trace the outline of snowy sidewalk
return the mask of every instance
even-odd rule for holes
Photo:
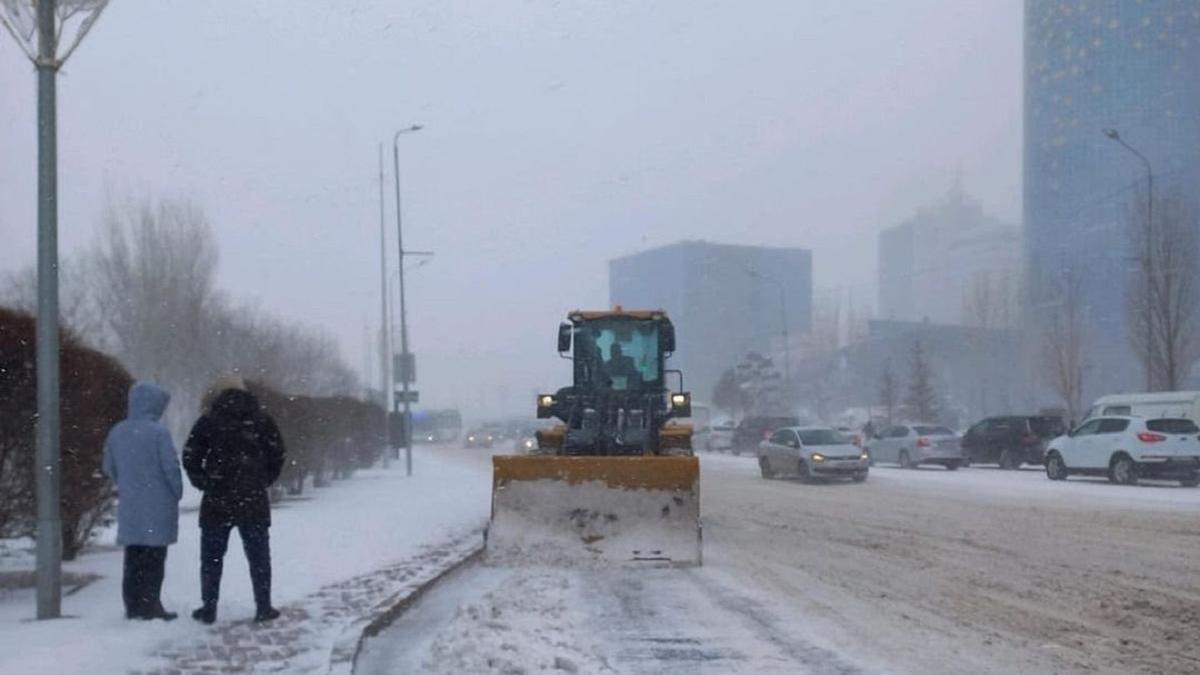
[[[181,515],[180,542],[169,549],[163,599],[167,608],[181,614],[174,623],[125,621],[120,592],[122,556],[110,532],[101,535],[98,547],[64,566],[64,572],[80,575],[96,574],[102,578],[63,598],[63,620],[44,622],[33,621],[34,603],[31,589],[0,594],[0,672],[110,673],[127,672],[326,672],[332,649],[371,612],[406,595],[481,545],[480,531],[488,515],[490,479],[486,464],[441,457],[436,449],[417,449],[413,478],[405,478],[401,461],[388,469],[362,470],[353,478],[276,505],[271,529],[275,603],[284,615],[270,626],[252,624],[253,604],[246,563],[235,533],[227,555],[217,624],[209,628],[190,620],[190,612],[198,603],[198,529],[194,510]]]

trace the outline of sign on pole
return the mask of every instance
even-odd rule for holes
[[[416,382],[415,358],[412,353],[394,354],[393,367],[394,379],[396,383],[407,383],[411,384]]]

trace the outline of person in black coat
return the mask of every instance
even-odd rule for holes
[[[190,483],[203,492],[200,513],[201,541],[201,584],[202,606],[193,612],[193,618],[209,625],[215,621],[224,557],[232,527],[238,529],[249,566],[256,604],[256,621],[270,621],[280,615],[271,603],[271,568],[269,542],[270,508],[268,489],[278,478],[284,465],[285,450],[283,440],[273,419],[263,411],[257,399],[238,381],[229,388],[220,389],[207,412],[198,419],[190,432],[183,454],[183,464]]]

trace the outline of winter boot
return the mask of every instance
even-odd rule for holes
[[[273,620],[279,618],[281,614],[279,610],[273,607],[267,606],[267,607],[258,609],[255,616],[254,621],[259,623],[268,622]]]
[[[215,623],[216,617],[216,607],[206,605],[197,609],[192,612],[192,618],[204,624],[211,624]]]

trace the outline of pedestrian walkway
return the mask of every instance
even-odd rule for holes
[[[192,673],[324,673],[330,671],[331,663],[349,666],[360,631],[375,617],[402,602],[426,583],[479,549],[482,543],[481,535],[474,534],[440,546],[428,548],[413,559],[327,586],[300,601],[281,608],[282,617],[268,624],[255,624],[249,619],[220,624],[206,630],[196,639],[170,645],[158,653],[164,663],[155,668],[133,672],[142,675],[184,675]]]

